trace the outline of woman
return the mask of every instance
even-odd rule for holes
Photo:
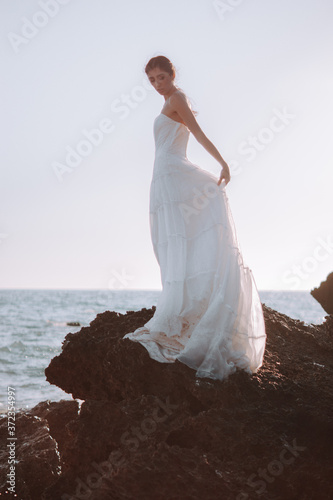
[[[160,267],[162,287],[154,315],[145,325],[123,337],[141,343],[147,350],[151,358],[161,362],[182,362],[196,371],[196,376],[222,380],[240,368],[250,374],[256,372],[263,362],[266,339],[263,311],[252,272],[243,262],[225,189],[230,179],[229,167],[216,148],[205,135],[198,124],[186,96],[174,83],[175,70],[169,59],[163,56],[158,56],[149,60],[144,69],[152,85],[164,98],[165,102],[161,112],[154,121],[155,159],[150,190],[150,228],[154,252]],[[222,166],[219,181],[215,176],[189,161],[186,152],[190,132]]]

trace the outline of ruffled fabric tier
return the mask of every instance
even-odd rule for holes
[[[182,362],[196,371],[196,376],[223,380],[238,368],[254,374],[263,363],[266,335],[262,307],[252,272],[243,260],[224,184],[217,186],[217,178],[208,172],[193,164],[185,157],[163,155],[156,159],[150,190],[150,228],[153,247],[161,272],[162,291],[157,303],[154,316],[143,326],[124,336],[145,346],[151,358],[161,362]]]

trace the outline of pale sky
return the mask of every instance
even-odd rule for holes
[[[329,0],[224,1],[172,0],[165,2],[154,0],[0,0],[1,52],[1,125],[2,153],[0,187],[0,288],[161,289],[160,270],[153,251],[149,225],[149,192],[154,160],[153,122],[164,104],[164,98],[151,87],[144,72],[144,66],[152,56],[164,55],[171,59],[177,70],[176,84],[184,90],[198,112],[197,122],[231,167],[231,180],[226,189],[244,261],[251,268],[259,290],[308,290],[318,285],[333,269],[332,185],[333,77],[333,2]],[[188,147],[188,160],[219,177],[220,166],[191,134]],[[60,163],[67,169],[60,173]]]

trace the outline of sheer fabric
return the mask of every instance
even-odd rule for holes
[[[162,291],[158,299],[154,316],[143,326],[123,337],[141,343],[147,350],[151,358],[163,363],[178,360],[196,371],[196,376],[223,380],[238,368],[254,374],[262,364],[266,340],[265,326],[262,308],[252,271],[244,263],[226,193],[225,182],[218,186],[216,177],[188,160],[186,151],[190,132],[186,126],[161,113],[154,120],[155,158],[150,190],[150,202],[149,211],[151,236],[154,252],[160,268]]]

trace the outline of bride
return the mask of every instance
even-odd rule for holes
[[[158,299],[154,315],[146,324],[122,337],[142,344],[147,350],[151,358],[159,362],[182,362],[196,371],[196,376],[223,380],[240,368],[252,375],[262,366],[266,341],[266,334],[262,307],[252,272],[243,261],[226,192],[226,186],[230,180],[230,171],[228,165],[197,123],[188,98],[182,90],[175,85],[175,69],[170,60],[162,55],[150,59],[145,68],[148,79],[158,93],[164,97],[164,106],[154,122],[155,157],[150,188],[149,220],[153,249],[160,268],[162,291]],[[197,140],[222,166],[219,178],[189,161],[187,157],[187,145],[191,131]]]

